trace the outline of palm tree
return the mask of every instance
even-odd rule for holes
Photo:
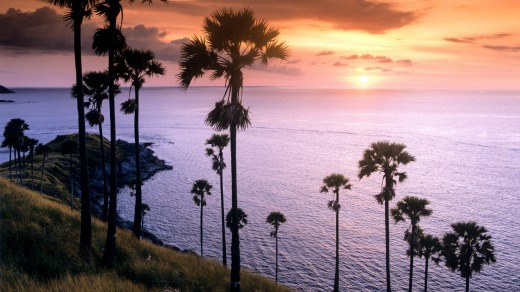
[[[439,239],[432,235],[421,235],[418,240],[418,244],[419,248],[418,251],[418,256],[422,258],[423,257],[425,258],[425,262],[424,291],[426,292],[428,287],[428,273],[429,261],[430,257],[437,265],[440,261],[440,257],[438,256],[442,250],[442,245]]]
[[[272,212],[267,216],[266,221],[266,223],[273,225],[274,229],[275,230],[270,233],[270,236],[275,238],[276,246],[276,252],[275,271],[275,281],[277,284],[278,274],[278,230],[281,224],[285,223],[286,219],[284,215],[280,212]]]
[[[485,264],[490,264],[496,262],[494,251],[494,247],[491,240],[491,236],[487,234],[487,229],[473,221],[467,222],[458,222],[451,225],[453,231],[445,234],[443,238],[443,249],[442,254],[445,260],[445,265],[453,271],[459,270],[460,274],[466,281],[466,292],[469,292],[469,281],[472,276],[473,272],[480,273]]]
[[[83,90],[85,95],[89,97],[89,101],[85,103],[85,107],[89,109],[89,110],[85,116],[86,120],[92,128],[96,124],[99,131],[100,145],[101,161],[103,181],[103,204],[101,218],[105,222],[108,217],[108,191],[105,154],[103,130],[102,125],[104,121],[104,117],[102,113],[102,107],[103,101],[108,99],[108,89],[110,82],[109,76],[107,71],[102,72],[98,71],[91,71],[85,73],[83,76]],[[114,86],[115,94],[119,93],[119,87],[116,83]],[[75,96],[75,86],[73,89],[73,93]]]
[[[10,179],[12,174],[11,171],[11,153],[14,149],[15,172],[15,176],[18,177],[18,173],[19,165],[18,161],[16,157],[17,151],[21,146],[23,142],[24,134],[26,130],[29,130],[29,126],[23,119],[15,118],[9,121],[6,125],[3,133],[4,139],[0,147],[9,147],[9,165]]]
[[[334,290],[335,292],[339,291],[339,210],[341,206],[339,203],[339,193],[340,189],[350,190],[352,185],[349,183],[349,179],[343,175],[337,173],[333,173],[323,179],[323,185],[320,192],[328,193],[330,189],[333,194],[333,198],[328,203],[328,207],[336,213],[336,256],[335,269]]]
[[[40,194],[42,194],[43,186],[43,180],[45,163],[47,160],[48,155],[51,151],[50,147],[47,145],[40,143],[39,143],[35,150],[37,155],[41,155],[43,156],[42,161],[41,171],[40,188]]]
[[[200,179],[195,181],[192,187],[191,194],[194,194],[193,199],[196,205],[200,207],[200,238],[201,256],[203,256],[203,208],[206,204],[205,196],[211,194],[212,185],[208,183],[208,181],[204,179]]]
[[[233,213],[234,213],[232,209],[229,210],[226,216],[226,227],[230,229],[231,230],[234,228],[242,229],[246,225],[248,224],[248,215],[240,208],[238,208],[237,211],[238,215],[237,217],[238,219],[237,224],[234,224],[234,219],[235,217]]]
[[[28,138],[26,142],[29,148],[29,158],[31,161],[31,189],[34,190],[34,164],[35,148],[38,144],[39,141],[36,139],[32,138]]]
[[[70,202],[70,208],[73,209],[73,199],[74,195],[73,178],[72,174],[73,170],[73,166],[72,162],[73,154],[76,154],[78,151],[78,145],[77,141],[73,140],[67,140],[61,144],[60,152],[64,155],[69,155],[69,175],[71,187]]]
[[[132,105],[130,110],[123,110],[124,114],[134,113],[134,127],[136,174],[136,198],[134,215],[133,232],[137,238],[141,238],[141,223],[142,219],[141,215],[142,201],[142,183],[140,157],[139,132],[139,93],[145,81],[145,77],[151,77],[165,74],[165,69],[160,62],[155,59],[155,54],[149,50],[142,50],[126,49],[116,59],[116,70],[122,79],[126,82],[131,82],[131,86],[130,91],[134,87],[135,98],[128,100]]]
[[[400,183],[407,179],[406,172],[399,172],[398,167],[409,163],[415,161],[415,157],[403,150],[407,147],[403,144],[395,143],[391,143],[387,141],[379,141],[371,144],[369,148],[365,150],[363,157],[359,162],[359,179],[367,177],[376,172],[383,173],[381,189],[380,193],[374,196],[378,202],[385,205],[385,226],[386,260],[386,273],[387,291],[391,292],[390,263],[389,221],[389,201],[395,197],[395,191],[394,187],[397,182],[396,177]]]
[[[415,254],[415,248],[414,246],[417,240],[417,230],[421,217],[430,216],[432,212],[432,210],[426,207],[429,203],[428,199],[424,199],[413,196],[407,196],[402,200],[398,202],[396,207],[391,209],[391,214],[394,219],[396,223],[406,221],[406,217],[410,222],[411,232],[404,238],[408,238],[409,244],[410,245],[409,250],[410,261],[409,272],[409,292],[413,291],[412,290],[413,274],[413,261]]]
[[[288,49],[285,43],[277,41],[279,30],[268,26],[266,21],[256,19],[252,10],[247,8],[237,11],[223,7],[204,19],[204,37],[194,37],[181,47],[181,59],[180,63],[181,71],[178,76],[180,87],[186,91],[193,80],[211,72],[211,78],[216,79],[224,77],[226,81],[226,89],[222,100],[216,103],[215,109],[210,112],[206,118],[206,122],[218,131],[230,129],[232,209],[235,217],[238,217],[236,146],[236,135],[237,129],[246,129],[250,123],[247,109],[243,107],[241,98],[243,83],[243,77],[242,68],[251,66],[258,61],[266,66],[270,59],[277,58],[283,60],[288,58]],[[240,253],[238,228],[232,228],[232,241],[231,252],[232,256],[231,273],[231,291],[240,291]],[[233,220],[237,225],[239,220]]]
[[[110,177],[110,199],[107,234],[105,247],[102,259],[104,266],[113,266],[115,258],[116,230],[117,218],[117,172],[116,149],[115,97],[115,83],[116,77],[114,69],[114,64],[116,51],[124,49],[126,45],[121,30],[122,22],[119,28],[117,26],[117,19],[119,15],[124,10],[119,0],[104,0],[95,6],[95,10],[96,14],[103,17],[106,24],[104,29],[97,30],[94,39],[93,46],[97,55],[104,55],[108,53],[109,91],[110,125],[110,164],[111,168]],[[154,0],[140,0],[141,3],[147,3],[152,4]],[[169,0],[159,0],[166,3]],[[128,0],[132,4],[135,0]]]
[[[83,87],[78,85],[76,101],[78,116],[79,147],[80,165],[81,204],[81,221],[80,244],[80,253],[89,264],[91,255],[92,236],[91,223],[91,210],[89,178],[87,160],[86,138]],[[68,0],[47,0],[50,4],[55,5],[61,8],[69,8],[64,17],[64,19],[74,32],[74,43],[75,69],[76,84],[82,84],[82,79],[83,75],[82,70],[81,47],[81,26],[84,19],[89,19],[92,13],[91,8],[99,1],[95,0],[84,0],[80,1]]]
[[[228,146],[229,142],[229,135],[225,134],[218,134],[214,133],[207,141],[206,139],[206,144],[211,146],[211,148],[206,148],[206,156],[211,157],[212,159],[212,167],[215,172],[219,175],[220,179],[221,208],[222,231],[222,243],[223,265],[227,266],[226,242],[225,235],[225,227],[224,204],[223,179],[223,171],[226,166],[223,155],[223,149]]]

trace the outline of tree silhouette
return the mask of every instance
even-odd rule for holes
[[[371,144],[369,148],[364,151],[363,157],[359,162],[359,179],[367,177],[376,172],[383,173],[381,189],[380,193],[375,196],[377,202],[385,205],[385,232],[386,254],[386,272],[387,292],[391,292],[390,263],[389,219],[389,201],[395,197],[395,191],[394,187],[397,182],[396,177],[399,182],[403,182],[407,177],[406,172],[398,172],[398,167],[409,163],[415,161],[415,157],[403,150],[407,147],[403,144],[393,143],[386,141],[379,141]]]
[[[153,52],[149,50],[143,50],[125,49],[121,55],[116,57],[116,70],[119,76],[126,82],[131,82],[131,86],[130,91],[134,86],[134,99],[128,101],[134,106],[128,107],[123,106],[122,110],[124,114],[134,113],[134,119],[135,156],[136,166],[136,198],[134,214],[133,233],[137,238],[141,238],[141,224],[142,218],[141,214],[142,202],[142,185],[140,155],[139,132],[139,96],[140,90],[145,82],[145,77],[151,77],[165,74],[165,69],[160,62],[157,61]]]
[[[266,66],[270,59],[277,58],[285,61],[288,55],[288,50],[285,44],[276,40],[280,30],[268,26],[266,21],[256,19],[252,10],[247,8],[239,11],[231,9],[222,8],[205,18],[203,27],[204,37],[194,37],[181,47],[181,59],[180,63],[181,71],[178,76],[180,87],[186,91],[193,79],[201,77],[211,71],[211,79],[226,78],[226,90],[221,101],[217,102],[214,109],[206,116],[206,122],[217,130],[224,130],[229,128],[230,133],[232,206],[233,216],[238,216],[236,147],[236,135],[237,129],[246,129],[250,124],[248,109],[244,108],[241,97],[243,84],[242,68],[251,66],[258,61]],[[239,228],[232,228],[232,237],[231,252],[232,256],[231,273],[231,291],[240,291],[240,265]],[[237,225],[239,220],[233,220]]]
[[[43,181],[45,164],[47,160],[48,155],[51,151],[50,147],[47,145],[40,143],[39,143],[35,150],[35,151],[37,155],[41,155],[43,156],[42,161],[41,171],[40,188],[40,194],[42,194],[43,188]]]
[[[430,257],[437,265],[440,261],[440,257],[439,256],[442,250],[442,245],[439,239],[432,235],[427,235],[421,234],[418,240],[418,245],[419,247],[418,252],[418,256],[425,259],[425,263],[424,290],[426,292],[428,289],[428,275],[429,261]]]
[[[91,258],[92,232],[91,227],[91,210],[89,178],[87,160],[86,139],[83,86],[78,86],[76,98],[77,103],[78,121],[80,165],[81,208],[80,254],[88,264]],[[81,27],[84,19],[89,19],[92,13],[91,9],[97,2],[97,0],[84,0],[80,1],[68,0],[47,0],[51,4],[59,7],[68,9],[64,17],[65,20],[74,33],[74,52],[76,84],[82,84],[82,80],[81,37]]]
[[[394,219],[396,223],[406,221],[407,217],[410,223],[411,230],[408,235],[405,235],[405,239],[408,239],[409,243],[409,254],[410,258],[409,275],[409,292],[413,291],[412,290],[413,276],[413,262],[415,254],[415,248],[414,246],[417,240],[417,233],[418,225],[417,225],[420,221],[421,217],[430,216],[432,212],[432,210],[425,207],[429,204],[429,200],[424,199],[413,196],[407,196],[402,200],[398,202],[396,207],[391,209],[391,214]]]
[[[12,159],[11,152],[14,152],[15,172],[15,176],[18,177],[19,168],[17,156],[17,152],[23,142],[24,134],[26,130],[29,130],[29,125],[22,119],[18,118],[14,118],[9,121],[6,125],[3,133],[4,139],[2,142],[1,147],[9,147],[9,173],[10,180],[12,176],[11,167],[11,161]]]
[[[242,229],[246,225],[248,224],[248,215],[240,208],[238,208],[237,211],[238,215],[237,217],[238,219],[237,224],[234,224],[234,219],[235,217],[232,211],[232,209],[229,210],[226,216],[226,227],[230,229],[231,230],[234,228]]]
[[[227,266],[226,242],[225,229],[224,199],[223,182],[223,171],[226,166],[223,155],[223,149],[228,146],[229,142],[229,135],[225,134],[214,134],[206,141],[206,145],[210,145],[212,148],[206,148],[206,156],[211,157],[212,161],[212,167],[215,172],[219,175],[220,181],[221,206],[222,236],[222,243],[223,265]]]
[[[74,154],[77,154],[78,150],[78,145],[77,141],[73,140],[67,140],[67,141],[62,142],[60,150],[61,154],[65,155],[69,154],[69,175],[71,191],[70,198],[70,205],[71,211],[73,208],[74,189],[73,180],[73,176],[72,174],[73,170],[73,166],[72,159]]]
[[[143,203],[141,207],[141,215],[142,219],[141,224],[141,230],[144,230],[144,218],[147,213],[151,210],[149,205],[145,203]]]
[[[28,138],[26,141],[27,145],[29,148],[29,157],[31,165],[31,189],[34,190],[34,164],[35,148],[38,144],[39,141],[36,139],[32,138]]]
[[[97,15],[101,16],[105,21],[105,27],[96,31],[94,38],[93,47],[96,54],[101,55],[108,54],[109,94],[110,130],[110,170],[110,198],[108,224],[106,241],[102,261],[105,266],[113,266],[115,258],[116,235],[117,213],[117,172],[116,149],[116,131],[115,108],[115,83],[116,77],[114,68],[114,64],[116,51],[124,49],[127,45],[121,32],[121,25],[117,28],[117,17],[122,14],[123,8],[121,4],[121,0],[104,0],[96,5],[94,9]],[[140,3],[153,3],[153,0],[141,0]],[[135,0],[128,0],[132,4]],[[164,3],[168,0],[160,0]]]
[[[200,240],[201,256],[203,256],[203,208],[206,204],[205,196],[211,194],[212,185],[208,183],[208,181],[204,179],[200,179],[195,181],[192,187],[191,194],[194,194],[193,199],[196,205],[200,207]]]
[[[275,238],[276,246],[276,252],[275,271],[275,281],[277,284],[278,274],[278,230],[281,224],[285,223],[286,219],[284,215],[280,212],[272,212],[267,216],[266,221],[266,223],[273,225],[274,229],[275,230],[270,233],[270,236]]]
[[[487,229],[473,221],[467,222],[458,222],[451,225],[453,231],[445,234],[443,238],[443,249],[442,254],[445,260],[445,265],[453,271],[459,271],[461,276],[466,279],[466,292],[469,292],[469,281],[472,276],[473,272],[478,273],[482,270],[485,264],[490,264],[496,262],[494,251],[494,247],[491,241],[491,236],[487,234]]]
[[[341,206],[339,203],[339,193],[340,189],[350,190],[352,185],[349,183],[349,179],[343,175],[337,173],[333,173],[323,179],[323,185],[320,192],[324,193],[328,193],[329,189],[333,194],[333,198],[328,203],[328,207],[336,213],[336,256],[335,267],[334,290],[335,292],[339,291],[339,210]]]

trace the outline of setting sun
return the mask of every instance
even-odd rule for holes
[[[368,81],[369,83],[369,78],[366,76],[360,76],[358,80],[360,85],[364,86],[367,85]]]

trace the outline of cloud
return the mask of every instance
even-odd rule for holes
[[[277,20],[288,21],[300,19],[318,20],[332,24],[335,28],[343,30],[358,30],[376,34],[383,33],[388,30],[400,28],[415,22],[419,17],[418,13],[400,10],[393,4],[372,0],[323,0],[319,1],[313,0],[266,0],[262,1],[252,0],[194,0],[192,1],[176,1],[174,5],[154,5],[153,9],[167,9],[177,13],[204,17],[221,7],[232,7],[240,9],[244,7],[251,7],[259,17],[269,20]]]
[[[517,52],[520,52],[520,46],[513,47],[509,46],[501,46],[485,45],[484,48],[497,51]]]
[[[412,66],[413,64],[413,62],[411,60],[407,59],[403,59],[401,60],[397,60],[396,63],[403,66]]]
[[[350,64],[339,62],[335,62],[333,65],[333,66],[338,67],[348,67],[349,65]]]
[[[288,65],[289,64],[296,64],[301,62],[301,60],[299,59],[295,59],[297,60],[290,60],[286,61]]]
[[[177,39],[170,42],[165,42],[161,40],[166,36],[166,32],[162,31],[155,27],[147,27],[141,24],[130,28],[123,28],[123,34],[125,35],[128,45],[135,49],[145,49],[153,51],[158,59],[165,61],[170,61],[175,62],[179,60],[180,56],[180,47],[189,40],[186,38]]]
[[[316,54],[316,56],[321,56],[332,55],[336,53],[330,50],[326,50],[328,51],[322,51]]]
[[[301,76],[303,75],[303,71],[299,68],[282,65],[280,66],[272,65],[266,66],[262,64],[256,63],[251,67],[248,69],[259,71],[274,73],[291,76]]]
[[[369,71],[378,70],[382,70],[385,68],[379,67],[366,67],[362,70]]]
[[[350,60],[354,60],[359,59],[359,56],[354,54],[355,55],[345,56],[340,56],[340,59]]]
[[[476,38],[445,38],[444,40],[449,42],[460,43],[474,43],[475,39]]]

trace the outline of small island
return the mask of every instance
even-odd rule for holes
[[[2,94],[15,93],[15,92],[1,85],[0,86],[0,94]],[[1,100],[0,100],[0,102],[6,102]]]

